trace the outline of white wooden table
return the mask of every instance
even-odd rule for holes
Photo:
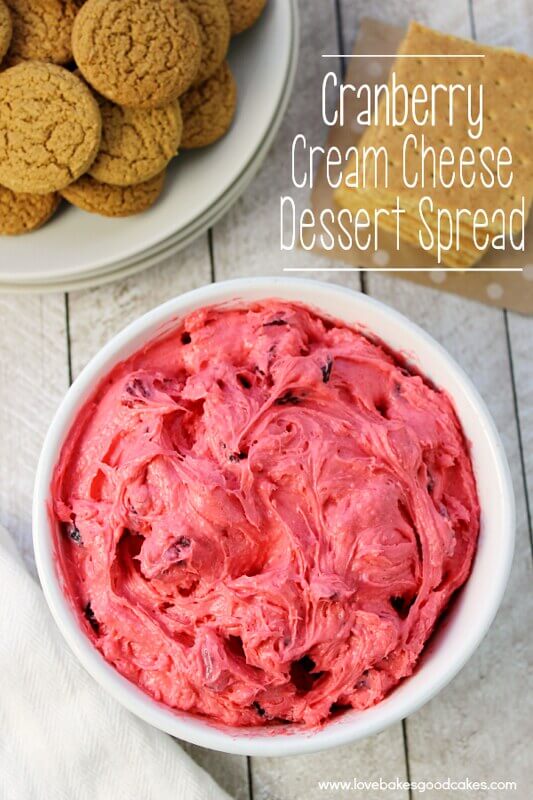
[[[390,797],[408,800],[409,791],[322,791],[318,780],[379,779],[437,780],[441,778],[518,781],[518,791],[511,793],[460,793],[427,791],[425,797],[511,797],[526,800],[532,796],[531,709],[533,663],[531,624],[533,613],[530,500],[533,487],[533,380],[530,354],[533,320],[373,273],[360,277],[334,276],[404,311],[441,341],[470,374],[489,406],[503,438],[511,466],[517,502],[517,550],[508,591],[496,621],[478,652],[447,689],[406,721],[370,739],[323,754],[282,759],[228,757],[189,747],[194,757],[238,800]],[[254,184],[223,221],[184,252],[139,275],[99,289],[71,294],[0,296],[0,429],[2,456],[0,460],[0,520],[16,537],[28,564],[33,569],[30,528],[33,475],[45,429],[69,382],[108,338],[140,314],[164,300],[206,282],[239,276],[280,273],[283,265],[320,265],[318,258],[297,252],[283,259],[279,252],[279,195],[288,190],[289,146],[296,132],[305,132],[313,142],[322,139],[319,94],[324,65],[320,52],[349,52],[361,17],[370,16],[400,25],[414,17],[438,29],[532,52],[533,46],[533,0],[305,0],[301,0],[302,48],[295,93],[281,131],[263,169]],[[529,690],[529,714],[525,702]]]

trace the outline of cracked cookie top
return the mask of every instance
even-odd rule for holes
[[[38,62],[26,62],[0,73],[0,183],[13,191],[43,194],[61,189],[74,181],[90,167],[98,151],[101,137],[101,115],[96,101],[89,90],[79,78],[60,66]]]
[[[126,187],[113,186],[102,183],[87,175],[82,176],[79,180],[65,188],[61,193],[66,200],[84,211],[110,217],[126,217],[145,211],[156,202],[164,186],[165,171],[145,182]]]
[[[235,114],[237,98],[237,86],[228,64],[224,62],[211,78],[201,84],[190,89],[180,100],[184,123],[181,147],[185,149],[205,147],[220,139],[229,130]]]
[[[58,206],[60,201],[59,195],[55,193],[39,195],[24,193],[15,193],[0,185],[0,235],[17,235],[29,232],[42,226],[52,215]]]
[[[128,186],[148,180],[162,171],[177,153],[181,140],[183,125],[180,107],[178,101],[158,109],[134,109],[121,107],[104,98],[98,97],[103,122],[101,146],[98,155],[89,170],[91,176],[105,183],[120,186]]]
[[[11,66],[26,60],[37,60],[61,64],[67,63],[72,57],[71,37],[74,20],[83,0],[5,0],[11,12],[13,23],[13,35],[6,62]]]
[[[87,0],[77,16],[73,31],[73,49],[76,62],[87,81],[103,96],[122,106],[142,108],[153,108],[165,105],[178,98],[192,83],[199,69],[201,57],[200,33],[194,17],[183,4],[174,0],[160,0],[156,3],[151,0]]]
[[[251,27],[259,18],[266,4],[266,0],[226,0],[229,12],[231,23],[231,34],[236,35]]]
[[[198,23],[200,32],[202,55],[200,66],[194,82],[196,84],[203,82],[215,72],[225,59],[229,48],[231,29],[229,12],[225,0],[184,0],[186,6],[195,17]]]
[[[12,36],[12,20],[10,12],[4,0],[0,0],[0,62],[2,61],[9,48]]]

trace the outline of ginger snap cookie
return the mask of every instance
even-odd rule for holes
[[[226,0],[229,12],[231,23],[231,35],[236,35],[251,27],[259,18],[266,4],[266,0]]]
[[[12,22],[12,18],[9,9],[4,0],[0,0],[0,63],[2,61],[9,48],[11,42],[13,29]]]
[[[195,18],[181,2],[172,0],[87,0],[80,9],[75,21],[72,40],[75,60],[85,79],[103,96],[122,106],[138,108],[156,108],[172,102],[190,87],[199,69],[201,57],[200,33]]]
[[[190,89],[180,100],[184,124],[182,143],[181,147],[187,149],[204,147],[220,139],[229,129],[235,113],[237,97],[237,90],[236,83],[228,65],[226,61],[214,75],[203,83]]]
[[[62,190],[61,194],[68,202],[85,211],[109,217],[125,217],[137,214],[145,211],[154,204],[160,195],[164,186],[165,170],[158,175],[145,182],[126,187],[114,186],[102,183],[87,175]]]
[[[6,60],[8,67],[27,60],[36,60],[62,64],[68,63],[72,56],[71,36],[74,20],[82,3],[78,0],[4,0],[11,11],[13,26],[13,36]]]
[[[199,69],[194,81],[195,84],[201,83],[211,76],[225,60],[229,46],[231,34],[231,24],[226,0],[183,0],[187,7],[197,20],[200,32],[202,55]]]
[[[56,192],[42,195],[23,193],[16,193],[0,185],[0,235],[17,235],[29,232],[42,226],[53,214],[59,205],[60,197]]]
[[[0,183],[13,191],[43,194],[59,190],[74,181],[90,167],[99,149],[101,134],[101,117],[98,104],[83,81],[61,66],[39,62],[25,62],[0,73]]]
[[[91,176],[101,182],[118,186],[128,186],[147,181],[162,171],[176,154],[181,141],[183,126],[181,111],[178,101],[158,109],[132,109],[121,107],[101,97],[97,97],[102,115],[102,138],[99,153],[88,171]]]

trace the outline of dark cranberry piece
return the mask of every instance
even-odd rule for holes
[[[405,604],[404,598],[399,596],[392,596],[390,599],[390,603],[394,610],[399,614],[403,613]]]
[[[93,631],[97,634],[99,634],[100,627],[90,603],[89,601],[84,609],[84,614],[90,625]]]
[[[327,359],[325,365],[321,367],[322,374],[323,378],[323,382],[326,384],[329,382],[331,374],[333,364],[333,360],[329,355]]]
[[[247,453],[241,451],[237,453],[232,453],[229,457],[229,461],[232,463],[237,463],[241,460],[245,460],[247,457]]]
[[[246,659],[246,656],[242,639],[240,636],[229,635],[226,639],[226,645],[231,655],[235,657],[235,658]]]
[[[72,541],[79,545],[83,544],[82,543],[82,539],[80,531],[74,523],[70,523],[66,528],[67,534]]]
[[[290,670],[291,680],[299,692],[305,693],[311,690],[314,684],[324,673],[322,672],[314,672],[316,665],[313,659],[310,656],[306,655],[300,659],[292,663]]]
[[[271,321],[267,323],[264,323],[263,327],[267,327],[280,326],[288,325],[287,321],[280,318]]]
[[[126,387],[127,393],[133,396],[140,396],[144,398],[149,397],[150,393],[149,389],[141,379],[137,377],[132,380]]]
[[[330,713],[332,716],[339,715],[351,709],[350,705],[334,702],[330,707]]]
[[[191,542],[190,538],[183,536],[176,541],[176,545],[181,548],[186,548],[190,547],[191,543]]]
[[[285,394],[278,398],[275,402],[276,405],[295,405],[300,403],[300,398],[296,397],[289,389]]]
[[[316,665],[313,659],[309,655],[305,655],[297,662],[306,672],[310,673],[314,670]]]
[[[375,406],[376,410],[382,417],[387,418],[388,416],[388,404],[385,398],[380,401],[376,402]]]
[[[416,594],[414,597],[392,596],[389,599],[389,601],[393,609],[394,609],[401,619],[405,619],[407,616],[411,607],[416,599]]]
[[[187,345],[191,343],[192,339],[190,333],[186,331],[182,333],[181,338],[181,342],[183,345]]]
[[[260,717],[264,717],[266,713],[265,711],[259,703],[258,701],[254,701],[252,705],[255,709]]]
[[[364,689],[369,687],[369,683],[368,683],[367,679],[369,672],[370,671],[366,670],[362,673],[361,677],[356,684],[354,688],[357,689]]]
[[[245,375],[241,374],[240,373],[237,377],[237,378],[242,387],[246,389],[250,389],[252,385],[251,383]]]

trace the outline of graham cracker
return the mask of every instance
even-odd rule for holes
[[[372,195],[371,206],[386,205],[398,195],[414,227],[421,228],[418,204],[423,195],[430,195],[435,205],[455,213],[459,208],[484,209],[490,217],[497,208],[507,214],[518,205],[521,197],[525,198],[526,216],[530,210],[533,197],[533,104],[531,98],[531,87],[533,83],[533,59],[512,50],[482,46],[470,41],[439,33],[413,21],[399,49],[400,54],[421,54],[416,58],[398,58],[392,69],[398,83],[406,85],[411,95],[416,84],[424,86],[429,93],[433,85],[454,83],[463,86],[484,84],[484,122],[482,135],[475,140],[468,136],[468,122],[464,98],[461,93],[455,98],[453,126],[449,124],[449,97],[443,92],[438,94],[436,101],[436,124],[419,127],[410,117],[401,128],[384,124],[384,102],[379,105],[379,125],[368,128],[358,147],[385,147],[388,153],[388,184],[386,188],[383,167],[378,172],[378,187],[361,187],[356,189],[343,186],[334,194],[339,206],[350,208],[359,207],[365,194]],[[425,187],[407,188],[404,184],[401,165],[404,140],[409,133],[420,139],[424,135],[426,145],[434,147],[437,153],[447,145],[457,154],[464,145],[473,148],[478,160],[484,147],[509,147],[513,156],[513,182],[509,190],[499,186],[484,188],[479,181],[470,189],[456,182],[450,189],[428,181]],[[460,229],[461,253],[450,253],[444,257],[445,263],[468,266],[479,260],[483,254],[474,246],[471,226],[463,224]],[[427,54],[483,55],[485,58],[425,58]],[[417,154],[410,148],[406,164],[410,173],[419,164]],[[502,226],[498,222],[488,225],[488,231],[499,233]],[[406,240],[413,241],[406,224],[404,232]]]
[[[475,148],[508,146],[513,154],[513,161],[519,169],[515,169],[513,184],[509,192],[501,188],[487,189],[477,184],[469,190],[459,184],[448,190],[440,186],[430,188],[437,205],[454,210],[461,207],[480,207],[490,212],[499,207],[508,212],[514,207],[517,195],[524,195],[531,206],[533,187],[533,107],[531,89],[533,82],[533,59],[509,49],[494,48],[434,31],[412,22],[399,50],[399,54],[435,54],[485,55],[482,59],[450,59],[400,58],[393,66],[397,81],[412,89],[418,83],[430,90],[432,85],[456,83],[463,86],[482,83],[484,87],[485,111],[483,135],[474,141],[467,134],[467,121],[463,102],[457,102],[453,127],[448,126],[447,117],[448,102],[444,94],[439,94],[437,101],[437,125],[417,127],[412,119],[408,119],[403,129],[382,125],[369,129],[365,144],[386,147],[392,162],[389,189],[392,194],[400,194],[417,202],[422,193],[420,188],[406,189],[402,180],[401,170],[394,169],[392,165],[401,162],[404,137],[411,133],[418,137],[423,133],[427,143],[438,150],[447,145],[456,152],[466,144]]]
[[[527,314],[533,313],[533,214],[526,224],[524,251],[516,251],[509,246],[503,251],[489,250],[475,267],[465,271],[454,272],[438,266],[436,258],[404,241],[397,251],[395,235],[380,228],[379,241],[374,236],[369,248],[362,250],[354,246],[347,251],[338,244],[341,230],[336,222],[331,226],[335,241],[333,248],[324,249],[318,237],[321,230],[318,220],[322,212],[335,207],[332,188],[326,177],[326,165],[324,157],[319,164],[312,192],[312,207],[318,223],[306,235],[317,235],[311,249],[330,260],[331,266],[337,261],[358,269],[382,269],[392,277],[454,294],[492,306]],[[393,60],[387,56],[396,54],[405,36],[405,29],[368,18],[361,18],[352,52],[358,57],[347,60],[346,81],[358,85],[365,83],[372,87],[387,80]],[[345,125],[337,124],[329,129],[326,149],[335,145],[343,155],[360,142],[364,129],[352,122],[357,112],[363,110],[363,104],[355,97],[349,97],[347,103]],[[506,269],[495,273],[488,270]],[[511,267],[522,271],[510,271]]]
[[[483,254],[474,246],[472,229],[465,226],[459,225],[459,239],[460,243],[458,248],[453,247],[445,252],[442,259],[446,266],[465,269],[469,268],[479,260]],[[342,204],[353,212],[363,209],[373,218],[375,212],[379,209],[393,210],[395,197],[383,194],[352,190],[346,202]],[[420,218],[418,214],[407,211],[401,218],[400,238],[415,247],[419,247]],[[379,220],[379,228],[396,236],[396,224],[391,217],[381,216]],[[448,225],[446,219],[445,224],[441,224],[441,234],[457,236],[457,230],[452,226]],[[426,213],[426,223],[434,232],[437,227],[436,216]],[[428,251],[436,257],[437,251],[436,247]]]

